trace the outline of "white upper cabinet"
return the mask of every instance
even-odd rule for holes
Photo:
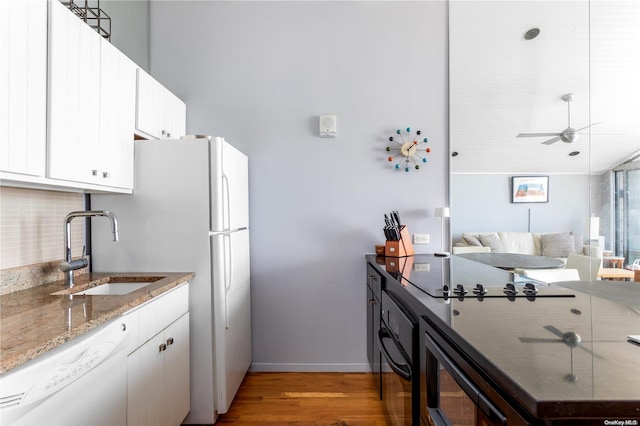
[[[133,145],[135,110],[135,64],[60,3],[54,0],[50,3],[49,32],[49,51],[48,160],[47,177],[81,183],[127,189],[133,188]]]
[[[0,171],[18,175],[43,176],[45,171],[46,136],[47,20],[47,0],[4,1],[0,2]]]
[[[132,193],[134,174],[133,142],[136,134],[145,138],[159,139],[178,138],[185,134],[187,105],[158,82],[57,0],[0,0],[0,185],[92,192],[109,192]]]
[[[78,182],[92,183],[98,172],[96,163],[99,138],[100,72],[100,37],[89,27],[58,1],[51,1],[49,12],[49,63],[48,140],[48,162],[47,177]]]
[[[95,183],[124,188],[133,188],[134,156],[134,144],[135,112],[136,64],[106,40],[101,38],[101,45],[100,136],[99,157],[100,161],[98,168],[100,172],[98,179],[103,181]]]
[[[142,136],[158,139],[177,139],[185,134],[186,124],[186,104],[168,90],[142,69],[138,69],[137,78],[137,97],[136,120],[136,128]]]

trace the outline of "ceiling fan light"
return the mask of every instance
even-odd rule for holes
[[[540,33],[540,29],[536,27],[535,27],[526,31],[523,35],[523,39],[526,40],[531,40],[537,37]]]

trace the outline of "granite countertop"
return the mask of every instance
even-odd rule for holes
[[[123,295],[94,296],[76,295],[71,296],[69,289],[64,287],[63,280],[5,294],[0,297],[0,375],[61,345],[77,336],[81,335],[165,292],[191,279],[194,273],[180,273],[90,273],[77,276],[73,292],[87,289],[110,281],[110,279],[125,278],[127,282],[148,281],[158,278],[145,287]]]

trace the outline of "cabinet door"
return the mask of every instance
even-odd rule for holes
[[[128,356],[127,362],[128,376],[127,424],[139,426],[155,426],[162,425],[175,426],[180,425],[190,409],[189,330],[189,313],[180,318]]]
[[[161,132],[160,128],[161,116],[161,106],[162,102],[161,97],[162,93],[158,83],[147,73],[141,69],[137,69],[137,89],[136,112],[136,128],[154,138],[159,139]]]
[[[189,359],[190,355],[189,349],[190,345],[189,336],[189,316],[188,312],[166,329],[165,336],[165,341],[167,345],[167,349],[165,353],[165,384],[164,389],[168,392],[165,396],[165,405],[168,409],[166,416],[170,425],[180,425],[190,410],[190,363]]]
[[[143,70],[138,69],[137,80],[136,125],[136,129],[153,138],[158,139],[177,139],[184,135],[186,126],[186,105],[182,101]]]
[[[163,88],[164,90],[164,99],[162,115],[161,130],[162,138],[173,139],[177,139],[185,134],[186,120],[186,105],[178,97],[168,90]]]
[[[102,38],[101,43],[100,111],[100,117],[99,171],[97,184],[125,188],[133,188],[133,160],[135,116],[136,66],[130,59],[106,40]]]
[[[100,64],[100,36],[57,1],[49,1],[49,48],[48,151],[47,177],[80,182],[95,182],[98,171],[99,116]]]
[[[47,24],[47,0],[24,0],[22,1],[0,1],[0,171],[36,176],[43,176],[45,172],[46,134]]]
[[[381,399],[381,355],[378,343],[378,332],[380,328],[380,304],[378,300],[371,289],[367,285],[367,354],[374,381],[379,391],[379,396]]]
[[[162,414],[164,386],[164,352],[159,348],[166,343],[162,332],[154,337],[128,356],[127,360],[128,378],[127,390],[128,394],[127,401],[127,424],[139,426],[165,424]]]

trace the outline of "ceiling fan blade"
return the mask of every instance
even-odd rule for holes
[[[550,145],[560,140],[562,138],[559,136],[553,138],[543,142],[540,144]]]
[[[564,336],[564,335],[560,330],[555,327],[551,325],[549,325],[542,327],[545,329],[548,331],[549,331],[562,339]]]
[[[521,137],[542,137],[555,136],[559,136],[562,134],[560,133],[521,133],[516,136],[516,137],[520,138]]]
[[[519,338],[520,341],[526,343],[562,343],[562,340],[558,339],[544,338],[521,337],[519,337]]]
[[[598,122],[596,122],[581,128],[574,130],[574,132],[578,132],[580,131],[588,128],[602,123],[602,121]]]

